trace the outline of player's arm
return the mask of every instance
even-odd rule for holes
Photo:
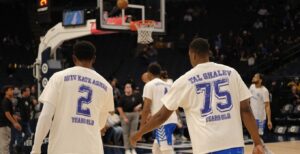
[[[163,104],[163,107],[157,113],[153,115],[149,121],[142,127],[140,129],[135,135],[131,137],[131,143],[132,145],[136,145],[136,141],[140,140],[144,134],[145,134],[151,131],[156,128],[157,128],[162,124],[170,117],[173,112],[172,110],[168,110]]]
[[[44,103],[44,105],[41,113],[39,117],[37,125],[36,130],[34,141],[34,144],[32,149],[31,154],[40,154],[41,152],[41,146],[43,142],[44,137],[45,138],[49,131],[52,123],[52,119],[55,112],[55,106],[49,103]]]
[[[11,114],[9,111],[5,111],[5,113],[4,113],[6,118],[10,121],[15,128],[20,131],[22,128],[18,122]]]
[[[265,101],[265,109],[267,116],[267,121],[268,119],[267,124],[269,129],[272,129],[271,112],[270,103],[268,100],[266,103]]]
[[[267,125],[269,129],[272,129],[271,113],[270,101],[269,97],[270,97],[269,93],[267,89],[265,89],[263,94],[263,98],[265,105],[265,109],[267,116]]]
[[[117,109],[120,115],[125,122],[128,123],[128,119],[126,115],[125,116],[125,112],[124,112],[122,107],[117,107]]]
[[[244,124],[251,136],[255,145],[262,145],[256,124],[252,111],[250,105],[250,101],[251,100],[247,99],[240,102],[240,111],[242,120]]]
[[[151,113],[151,109],[152,101],[151,99],[145,97],[144,99],[144,103],[142,112],[141,117],[140,127],[143,127],[147,121],[147,119],[150,113]]]

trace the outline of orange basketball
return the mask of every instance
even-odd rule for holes
[[[117,0],[117,7],[120,9],[124,9],[128,7],[128,0]]]

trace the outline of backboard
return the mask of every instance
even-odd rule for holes
[[[153,32],[164,33],[165,31],[165,0],[128,0],[128,7],[125,9],[119,9],[116,4],[118,0],[98,0],[98,5],[100,12],[99,21],[97,26],[101,29],[114,30],[130,30],[130,22],[134,21],[147,20],[154,20],[155,22]]]

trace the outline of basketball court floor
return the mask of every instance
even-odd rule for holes
[[[269,149],[275,154],[300,154],[300,136],[283,136],[271,135],[264,139]],[[184,141],[178,141],[178,139],[175,143],[175,148],[176,154],[192,154],[192,150],[191,143],[188,141],[182,142]],[[123,146],[108,145],[104,145],[105,154],[123,154],[124,150]],[[137,148],[136,150],[138,154],[151,154],[152,143],[138,143]],[[245,150],[245,154],[251,154],[253,149],[253,147],[251,139],[245,139],[245,145],[246,143]]]

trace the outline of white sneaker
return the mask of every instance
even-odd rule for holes
[[[125,149],[125,154],[132,154],[130,150],[128,148],[126,151]]]
[[[136,150],[134,149],[132,149],[131,152],[131,154],[137,154]]]

